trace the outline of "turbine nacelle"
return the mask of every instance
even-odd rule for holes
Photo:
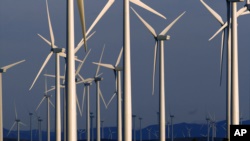
[[[115,69],[113,70],[118,71],[123,71],[123,67],[115,67]]]
[[[104,79],[101,77],[94,77],[94,81],[97,82],[98,81],[102,81]]]
[[[5,73],[6,71],[6,69],[0,69],[0,73]]]
[[[89,82],[83,84],[86,86],[89,86],[93,84],[91,83],[87,83]]]
[[[50,50],[54,52],[52,53],[64,53],[65,51],[65,49],[63,48],[53,48]]]
[[[159,35],[156,37],[154,38],[158,41],[165,40],[170,40],[170,36],[168,35]]]
[[[17,123],[21,121],[20,119],[17,119],[15,120]]]
[[[250,11],[250,0],[247,0],[247,2],[245,6],[246,6],[249,11]]]

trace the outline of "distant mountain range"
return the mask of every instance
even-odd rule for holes
[[[189,141],[190,139],[194,140],[196,137],[197,140],[206,140],[207,132],[207,125],[205,124],[185,123],[177,123],[179,124],[174,124],[173,128],[175,141],[182,140],[180,141],[185,141],[185,138],[187,139],[186,141]],[[158,125],[151,125],[142,129],[142,140],[157,140],[159,136],[159,132]],[[226,121],[224,120],[216,122],[216,128],[217,126],[216,134],[216,138],[220,139],[221,140],[226,136],[226,132],[225,128],[226,126]],[[105,139],[110,139],[115,140],[117,137],[116,127],[104,127],[103,132],[104,130],[103,137]],[[9,139],[14,140],[17,138],[17,131],[11,131],[8,137],[7,135],[9,131],[10,130],[4,129],[3,130],[3,134],[6,141]],[[20,131],[20,138],[23,140],[29,140],[30,138],[30,131],[25,131]],[[78,135],[78,139],[81,140],[86,139],[84,129],[79,129]],[[38,140],[38,130],[34,128],[33,133],[33,141]],[[42,140],[45,141],[47,140],[47,135],[46,131],[42,131]],[[140,138],[140,130],[136,128],[136,139],[139,140]],[[51,141],[55,140],[55,132],[51,132]],[[248,125],[250,125],[250,120],[246,120],[248,121],[243,121],[243,124]],[[168,126],[166,126],[166,137],[168,137]],[[169,126],[170,131],[169,134],[171,138],[171,126]],[[94,136],[95,138],[96,132],[95,127],[94,130]],[[210,137],[212,132],[210,127]],[[63,138],[63,133],[62,135],[62,140]],[[190,132],[188,130],[189,128]]]

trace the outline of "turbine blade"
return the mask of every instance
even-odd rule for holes
[[[18,123],[22,125],[24,126],[27,126],[25,123],[21,122]]]
[[[116,68],[114,66],[110,64],[100,63],[92,62],[92,63],[97,65],[100,66],[101,66],[114,70]]]
[[[51,43],[51,47],[54,48],[54,42],[55,44],[54,37],[51,21],[50,18],[49,7],[48,9],[48,4],[47,0],[46,1],[46,5],[47,11],[48,21],[50,33]]]
[[[104,53],[105,45],[106,44],[104,44],[101,55],[99,61],[99,63],[101,63],[103,54]],[[98,75],[100,68],[99,64],[96,71],[95,77]]]
[[[250,14],[250,11],[246,11],[244,12],[239,16],[241,16],[245,15]]]
[[[55,107],[53,103],[52,103],[50,99],[49,100],[50,105],[51,104],[54,109]]]
[[[103,73],[99,73],[96,77],[100,77]]]
[[[163,18],[164,19],[166,19],[166,17],[155,10],[150,7],[139,0],[131,0],[129,1],[149,11],[152,13],[154,13],[154,14],[159,16]]]
[[[131,8],[133,11],[141,21],[147,28],[154,37],[157,37],[157,35],[155,31],[152,26],[147,23],[132,7]]]
[[[244,7],[237,11],[236,15],[237,17],[242,15],[247,9],[247,7],[245,5]]]
[[[7,135],[8,136],[12,130],[16,123],[17,122],[14,122],[9,131]]]
[[[77,104],[80,115],[82,118],[82,110],[81,110],[78,98],[77,93],[76,96],[76,104]]]
[[[100,93],[99,94],[107,110],[107,105],[102,93],[100,89],[100,87],[98,87]]]
[[[87,53],[83,60],[79,65],[75,74],[76,75],[78,75],[80,71],[80,70],[82,67],[89,54],[91,50],[91,48]]]
[[[79,73],[78,75],[82,81],[86,81],[85,80]]]
[[[49,46],[52,46],[51,42],[49,41],[41,35],[39,34],[37,34],[40,38],[46,42]]]
[[[85,97],[85,95],[86,91],[85,93],[86,90],[84,85],[83,95],[82,100],[82,112],[83,114],[84,103]]]
[[[88,34],[93,28],[102,17],[107,11],[114,2],[116,0],[109,0],[107,3],[96,18],[92,24],[89,28],[86,34],[87,36]]]
[[[53,90],[55,90],[55,86],[51,86],[53,87],[45,92],[46,93],[47,93]]]
[[[121,57],[123,53],[123,48],[122,46],[120,53],[116,62],[115,67],[117,67],[119,65]]]
[[[228,27],[228,22],[226,22],[216,33],[208,40],[210,41],[216,36],[223,30],[227,27]]]
[[[37,79],[45,66],[51,57],[53,53],[52,50],[48,55],[43,64],[39,71],[32,84],[30,88],[28,89],[31,90]]]
[[[201,2],[207,9],[217,20],[222,26],[224,24],[223,20],[220,15],[216,12],[202,0],[200,0]]]
[[[159,34],[161,35],[165,35],[169,30],[169,28],[170,30],[172,26],[184,15],[186,11],[185,11],[180,15],[170,24]]]
[[[81,22],[82,30],[83,37],[84,43],[85,53],[87,51],[86,32],[85,16],[84,1],[85,0],[77,0],[79,13]]]
[[[155,76],[156,65],[157,55],[158,45],[158,41],[155,42],[154,55],[154,60],[153,71],[153,75],[152,82],[153,80],[152,87],[152,95],[154,95],[154,90]]]
[[[225,29],[222,33],[221,45],[221,49],[220,60],[220,87],[222,82],[222,78],[223,64],[223,59],[224,49],[224,45],[225,33]]]
[[[6,70],[12,67],[25,61],[26,60],[24,60],[17,62],[3,67],[0,69]]]
[[[84,40],[81,40],[78,44],[74,50],[75,53],[79,52],[78,51],[84,43]],[[90,33],[92,34],[88,36],[86,40],[87,40],[92,37],[95,33],[97,31],[92,32],[94,33]]]
[[[109,105],[111,103],[115,96],[116,96],[117,92],[115,92],[107,104],[107,109]]]
[[[35,111],[37,111],[40,106],[45,99],[47,97],[44,96],[37,107]]]

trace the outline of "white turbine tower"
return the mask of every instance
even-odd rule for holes
[[[5,66],[0,68],[0,130],[1,128],[0,133],[0,141],[3,141],[3,129],[2,131],[3,127],[3,112],[2,108],[3,110],[2,105],[2,73],[4,73],[10,68],[21,63],[25,61],[26,60],[23,60],[18,62]]]
[[[66,98],[67,96],[66,107],[67,114],[66,129],[67,129],[66,136],[67,140],[73,141],[77,141],[77,136],[76,111],[70,109],[76,109],[75,100],[76,102],[76,97],[71,93],[76,93],[74,74],[75,76],[74,68],[75,70],[74,55],[75,57],[74,44],[75,40],[74,33],[74,0],[67,0],[67,46],[66,50],[67,54],[66,75]],[[89,29],[89,32],[105,13],[107,11],[114,1],[115,0],[109,0],[101,12],[97,17],[94,22]],[[88,33],[87,31],[86,35],[84,35],[84,41]],[[83,18],[85,18],[84,12],[83,14]],[[81,20],[85,23],[84,19]],[[85,5],[82,5],[82,9],[83,7]],[[81,11],[81,9],[78,10]]]
[[[100,63],[93,62],[93,64],[97,64],[96,65],[105,67],[114,71],[116,83],[116,89],[114,94],[110,100],[107,105],[108,106],[114,97],[116,94],[117,96],[117,133],[118,135],[117,140],[120,141],[122,140],[122,102],[121,85],[121,71],[123,70],[122,67],[118,67],[118,65],[119,65],[123,50],[123,48],[122,48],[118,57],[115,65]]]
[[[45,99],[47,99],[47,141],[50,141],[50,106],[51,104],[54,108],[54,106],[50,100],[50,97],[53,95],[48,95],[47,92],[47,79],[45,76],[45,93],[42,99],[37,107],[35,111],[39,110],[38,109]]]
[[[88,127],[89,122],[88,117],[89,119],[88,111],[89,113],[89,87],[94,80],[96,84],[96,116],[96,120],[97,140],[100,141],[101,137],[101,130],[100,123],[101,125],[100,116],[100,95],[101,97],[103,102],[106,108],[107,108],[107,106],[102,94],[101,90],[100,89],[100,82],[103,78],[99,76],[102,74],[99,74],[100,66],[97,66],[97,69],[94,77],[93,78],[89,78],[85,79],[80,75],[79,76],[81,79],[82,80],[78,83],[84,83],[84,91],[82,105],[82,111],[83,109],[84,99],[85,95],[85,91],[87,88],[87,119],[86,117],[87,121],[87,140],[89,140],[89,125]],[[101,62],[103,54],[105,48],[105,44],[104,46],[99,60],[99,64]]]
[[[131,2],[151,12],[164,18],[166,18],[164,16],[160,14],[156,11],[151,8],[139,0],[122,0],[124,1],[123,6],[123,46],[124,50],[123,69],[124,69],[123,74],[124,78],[123,82],[124,94],[124,115],[123,113],[124,119],[124,140],[127,141],[131,141],[132,137],[132,132],[131,134],[132,126],[132,107],[131,88],[131,64],[130,45],[130,21],[129,2]]]
[[[224,22],[221,16],[209,6],[202,0],[200,0],[201,2],[206,8],[215,18],[221,25],[221,27],[209,40],[209,41],[211,40],[218,34],[222,31],[221,47],[220,64],[220,83],[221,85],[222,77],[222,73],[223,53],[225,42],[224,44],[225,39],[227,43],[227,89],[227,94],[226,98],[227,103],[226,107],[227,115],[227,137],[230,141],[230,133],[231,115],[231,94],[232,78],[232,60],[231,37],[231,19],[232,19],[230,11],[231,9],[230,0],[226,1],[227,3],[227,22]],[[247,14],[249,14],[250,13],[246,13],[247,7],[247,5],[242,8],[236,13],[236,17]],[[224,33],[227,29],[227,38],[225,38],[225,33]]]
[[[155,41],[155,47],[154,58],[153,77],[153,90],[152,94],[154,94],[154,81],[156,64],[157,50],[158,46],[158,42],[160,42],[160,63],[159,61],[160,67],[160,77],[159,75],[160,81],[160,87],[159,85],[160,90],[159,103],[160,121],[160,139],[161,141],[165,140],[165,78],[164,73],[165,75],[164,62],[164,40],[169,40],[170,38],[170,36],[166,35],[168,36],[164,35],[171,29],[171,27],[186,13],[184,12],[179,16],[170,24],[158,35],[157,35],[155,31],[133,8],[132,9],[137,16],[141,21],[144,24],[154,37]]]
[[[27,126],[22,122],[21,121],[18,117],[17,110],[16,109],[16,105],[14,102],[15,114],[15,120],[7,135],[8,136],[12,130],[16,123],[17,127],[17,133],[18,131],[17,135],[18,137],[17,136],[17,141],[20,141],[20,125],[22,125]]]

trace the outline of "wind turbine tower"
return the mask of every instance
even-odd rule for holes
[[[232,29],[231,33],[232,43],[232,84],[231,89],[232,91],[231,96],[232,94],[231,98],[232,104],[231,102],[232,108],[232,123],[230,124],[235,125],[239,125],[239,83],[238,64],[238,37],[237,18],[237,2],[242,2],[245,0],[227,0],[231,2],[231,10],[232,14],[231,15],[232,21],[231,25]]]
[[[165,34],[172,28],[172,26],[186,13],[184,12],[180,15],[171,23],[159,34],[157,35],[153,27],[148,24],[133,8],[131,8],[134,12],[136,15],[146,27],[150,32],[153,36],[155,40],[154,62],[153,71],[153,89],[152,94],[154,94],[154,82],[156,65],[156,61],[158,44],[160,44],[160,48],[159,53],[160,54],[159,59],[160,57],[159,66],[160,67],[159,70],[160,70],[159,75],[160,75],[159,78],[159,91],[160,89],[159,98],[159,103],[160,121],[160,140],[163,141],[165,140],[165,71],[164,64],[165,66],[164,59],[164,41],[166,40],[170,40],[170,36]]]
[[[32,141],[32,119],[33,113],[29,113],[30,119],[30,141]]]
[[[94,141],[94,137],[93,124],[93,120],[94,116],[92,112],[90,113],[91,125],[91,140]]]
[[[0,133],[0,141],[3,141],[3,129],[2,131],[3,127],[3,117],[2,102],[2,73],[4,73],[10,68],[25,61],[26,60],[23,60],[18,62],[5,66],[0,68],[0,130],[1,128]]]
[[[134,140],[135,141],[136,141],[136,132],[135,128],[136,122],[136,115],[132,115],[133,119],[133,132],[134,138],[133,136]]]
[[[206,117],[207,125],[207,141],[209,141],[209,132],[210,134],[209,130],[210,132],[210,127],[209,123],[210,121],[209,117]]]
[[[140,123],[140,141],[142,141],[142,128],[141,123],[142,119],[143,118],[139,117]]]
[[[171,141],[173,141],[173,121],[174,115],[170,114],[171,122]]]
[[[39,141],[42,141],[42,130],[41,132],[42,127],[40,126],[43,124],[41,124],[43,120],[39,117],[38,118],[38,129]]]

